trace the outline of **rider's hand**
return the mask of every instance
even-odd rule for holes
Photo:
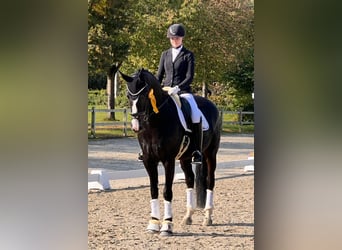
[[[173,87],[168,90],[168,94],[170,95],[174,95],[178,93],[180,89],[178,88],[180,87],[177,86]]]

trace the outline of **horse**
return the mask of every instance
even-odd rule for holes
[[[172,235],[173,231],[172,212],[172,203],[173,195],[172,188],[175,170],[175,162],[177,158],[184,173],[186,186],[186,203],[187,211],[181,223],[188,225],[192,224],[192,216],[196,208],[204,208],[205,216],[202,224],[207,226],[212,225],[213,199],[213,191],[215,182],[216,157],[219,147],[222,122],[218,109],[211,101],[200,96],[194,96],[199,108],[207,120],[209,127],[206,131],[203,131],[203,138],[202,153],[203,157],[202,164],[197,164],[195,169],[196,175],[196,179],[192,167],[191,158],[191,154],[195,148],[193,144],[191,129],[185,127],[181,124],[175,100],[164,90],[155,76],[146,69],[141,68],[130,76],[126,75],[120,71],[122,78],[126,81],[127,95],[130,104],[132,120],[131,123],[133,131],[136,132],[139,144],[143,153],[143,163],[149,177],[150,182],[151,208],[151,218],[147,227],[147,231],[151,233],[159,233],[164,236]],[[160,161],[163,165],[165,170],[165,183],[163,191],[164,205],[164,217],[161,222],[158,195],[158,165]],[[194,193],[195,179],[196,181],[196,205]]]

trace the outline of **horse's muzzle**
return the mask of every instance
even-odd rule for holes
[[[138,132],[139,130],[139,123],[138,119],[134,118],[131,120],[132,131],[133,129],[134,132]]]

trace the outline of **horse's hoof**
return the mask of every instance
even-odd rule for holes
[[[204,226],[211,226],[212,224],[212,219],[210,218],[205,218],[202,224]]]
[[[172,232],[164,231],[162,232],[160,232],[160,236],[171,236],[174,234]]]
[[[185,225],[191,225],[192,224],[192,220],[191,217],[184,217],[182,221],[182,224]]]
[[[147,232],[151,234],[155,234],[159,233],[159,231],[147,229]]]
[[[162,222],[162,226],[160,230],[160,235],[163,236],[169,236],[173,234],[173,223],[171,221],[167,221],[167,220]]]
[[[147,228],[147,231],[152,234],[157,233],[159,233],[160,229],[160,224],[159,220],[151,220],[150,219],[149,224]]]

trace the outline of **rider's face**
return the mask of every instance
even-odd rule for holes
[[[183,38],[181,37],[172,37],[170,38],[170,42],[172,46],[172,47],[176,48],[180,46],[181,45],[182,45]]]

